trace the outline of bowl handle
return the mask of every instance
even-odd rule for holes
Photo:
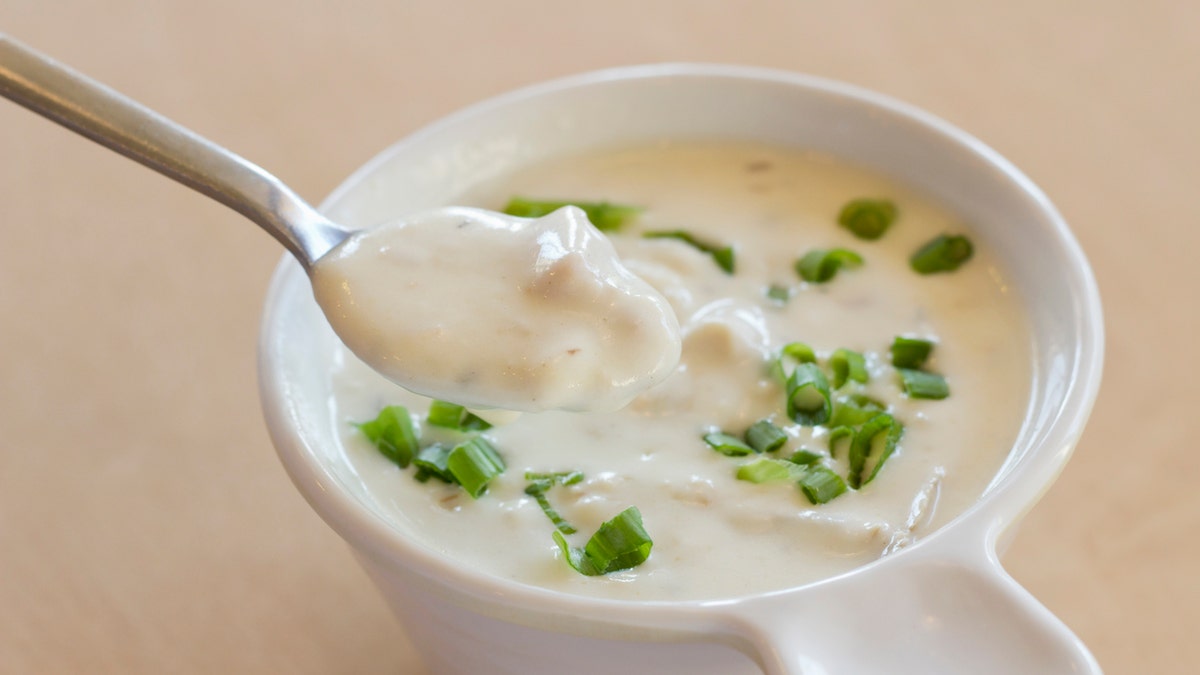
[[[974,555],[949,556],[925,545],[874,566],[801,591],[764,597],[734,610],[750,652],[767,675],[829,675],[882,673],[1063,674],[1101,675],[1101,671],[1093,656],[1076,636],[1002,568],[991,546],[980,547]]]

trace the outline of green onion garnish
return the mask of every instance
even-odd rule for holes
[[[924,245],[911,256],[910,263],[912,269],[921,274],[927,274],[954,271],[971,258],[973,254],[973,245],[965,236],[953,235],[939,235]]]
[[[771,284],[766,291],[766,296],[770,299],[781,304],[788,302],[792,295],[792,289],[788,286],[780,284]]]
[[[891,348],[892,365],[898,368],[908,368],[913,369],[922,367],[928,359],[934,347],[934,342],[922,339],[898,336],[894,338]]]
[[[652,239],[659,238],[667,238],[678,239],[711,256],[717,265],[728,274],[733,274],[735,265],[733,246],[721,246],[699,239],[689,232],[682,230],[668,230],[666,231],[649,231],[643,233],[643,237]]]
[[[589,221],[598,229],[604,231],[615,231],[642,211],[640,207],[602,202],[576,201],[534,200],[521,197],[513,197],[502,211],[509,215],[532,218],[544,216],[568,205],[577,207],[584,211]]]
[[[811,466],[820,462],[825,456],[805,449],[801,449],[794,453],[787,461],[798,465]]]
[[[799,488],[812,504],[817,505],[826,503],[847,491],[847,486],[841,477],[825,466],[815,465],[808,468],[798,482]]]
[[[787,404],[787,412],[789,417],[799,424],[806,426],[813,426],[822,424],[828,420],[831,410],[829,387],[826,377],[815,363],[800,363],[793,371],[786,384]]]
[[[388,406],[383,408],[374,420],[355,425],[382,454],[403,468],[408,466],[419,449],[419,444],[417,430],[407,409],[402,406]]]
[[[466,431],[483,431],[491,428],[491,424],[470,412],[463,406],[441,400],[432,400],[426,420],[430,425]]]
[[[757,453],[773,452],[781,447],[788,438],[786,432],[768,420],[764,419],[756,422],[748,428],[744,435],[745,441]]]
[[[582,549],[571,547],[561,532],[556,529],[553,536],[569,565],[581,574],[595,576],[631,568],[641,564],[649,557],[653,542],[644,528],[640,511],[632,505],[612,519],[603,523]]]
[[[491,443],[481,436],[476,436],[455,446],[451,451],[446,461],[448,471],[454,478],[473,498],[477,498],[484,492],[489,481],[502,473],[506,467],[504,461]]]
[[[815,352],[811,347],[804,343],[798,342],[793,342],[786,345],[781,349],[779,357],[770,362],[770,371],[780,383],[785,383],[794,367],[801,363],[815,363],[817,359]]]
[[[456,483],[457,481],[449,469],[448,460],[453,447],[438,443],[424,448],[414,457],[413,462],[418,469],[416,479],[423,482],[430,477],[435,477],[447,483]]]
[[[894,451],[903,430],[903,426],[889,414],[881,413],[866,422],[856,434],[851,443],[849,458],[850,469],[847,476],[851,487],[857,489],[871,481]]]
[[[703,435],[703,440],[716,451],[727,456],[743,456],[751,454],[756,451],[753,448],[734,436],[723,432],[714,432]]]
[[[866,366],[865,359],[862,354],[846,349],[837,349],[830,358],[830,364],[834,375],[832,385],[835,390],[841,388],[848,380],[864,384],[868,381],[868,373]]]
[[[841,268],[856,268],[863,264],[863,258],[856,253],[847,249],[837,248],[828,250],[816,249],[810,251],[795,263],[795,268],[800,277],[806,281],[813,283],[824,283],[832,279]]]
[[[848,442],[852,441],[855,434],[854,429],[850,426],[835,426],[830,431],[828,444],[831,456],[836,456],[840,442],[844,439]]]
[[[930,372],[904,368],[899,368],[897,371],[900,377],[903,389],[910,398],[940,400],[948,397],[950,392],[948,385],[943,376]]]
[[[796,464],[787,460],[763,457],[737,467],[736,479],[758,484],[769,481],[795,479],[799,478],[804,469]]]
[[[834,427],[844,426],[857,427],[876,415],[885,410],[885,406],[880,402],[862,394],[855,394],[848,396],[839,397],[833,408],[835,408],[827,426]]]
[[[566,521],[550,504],[546,494],[555,484],[568,485],[574,484],[583,480],[584,476],[582,472],[573,471],[569,472],[543,473],[526,472],[525,479],[531,481],[525,489],[525,493],[535,499],[542,510],[555,526],[556,530],[565,534],[572,534],[576,532],[576,528]]]
[[[872,199],[864,198],[850,201],[841,210],[838,217],[838,223],[843,227],[849,230],[860,239],[875,240],[881,237],[895,220],[898,211],[892,201],[884,199]]]

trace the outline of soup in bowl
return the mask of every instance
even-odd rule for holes
[[[453,115],[389,149],[349,179],[323,206],[339,222],[363,228],[453,203],[523,214],[581,207],[600,226],[627,268],[663,295],[680,326],[682,359],[675,372],[621,410],[603,413],[470,411],[410,394],[368,370],[343,347],[326,324],[298,264],[281,262],[269,296],[260,353],[264,410],[280,456],[302,494],[350,545],[413,638],[431,672],[731,673],[1096,671],[1087,649],[999,568],[997,550],[1064,465],[1082,429],[1099,384],[1103,329],[1095,286],[1079,248],[1047,199],[1020,173],[977,141],[920,111],[852,87],[792,74],[733,67],[670,65],[603,71],[522,90]],[[483,445],[493,458],[486,482],[454,475],[446,457],[476,454]],[[530,289],[541,302],[571,291],[569,273],[554,287]],[[403,426],[412,447],[398,451],[378,430]]]

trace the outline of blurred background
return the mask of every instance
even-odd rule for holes
[[[1086,641],[1108,673],[1194,673],[1200,660],[1200,579],[1194,573],[1200,548],[1200,454],[1192,448],[1200,349],[1197,187],[1200,183],[1200,4],[1177,1],[821,2],[798,0],[609,0],[605,2],[394,0],[327,2],[0,0],[0,29],[260,163],[315,203],[376,152],[426,123],[476,100],[537,81],[600,67],[659,61],[731,62],[801,71],[861,85],[917,105],[969,131],[1010,159],[1046,191],[1074,228],[1098,276],[1109,326],[1105,381],[1089,430],[1059,481],[1029,516],[1004,561],[1011,573]],[[6,101],[0,105],[0,673],[422,673],[404,636],[338,539],[296,494],[274,455],[261,420],[254,374],[258,319],[267,281],[283,249],[242,217]]]

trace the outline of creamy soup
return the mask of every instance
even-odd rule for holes
[[[977,500],[1006,458],[1023,418],[1030,388],[1029,337],[1024,318],[987,246],[978,241],[974,257],[955,272],[920,276],[909,267],[910,254],[938,234],[970,232],[955,216],[890,180],[818,155],[750,144],[682,142],[598,152],[528,167],[463,195],[459,201],[495,210],[515,194],[639,205],[641,213],[618,232],[607,234],[626,266],[666,297],[682,333],[682,357],[670,376],[615,413],[540,412],[511,416],[480,413],[498,424],[484,433],[508,465],[478,499],[439,481],[419,482],[379,453],[350,422],[371,420],[383,406],[401,404],[417,415],[425,415],[430,401],[397,388],[345,351],[335,359],[333,417],[343,432],[344,453],[394,527],[424,545],[491,575],[583,595],[630,599],[713,599],[788,587],[835,575],[894,552],[937,529]],[[871,482],[815,506],[788,480],[754,483],[736,478],[737,467],[756,458],[721,455],[701,439],[708,431],[723,430],[736,435],[765,417],[785,430],[788,438],[778,457],[809,448],[836,474],[847,475],[847,452],[829,453],[829,427],[796,425],[786,414],[784,388],[769,365],[782,347],[797,340],[813,347],[824,369],[832,352],[842,347],[864,354],[869,382],[847,384],[833,396],[857,392],[881,401],[905,429],[896,449]],[[603,522],[630,506],[638,507],[654,544],[650,558],[638,567],[602,576],[582,576],[568,565],[552,537],[553,525],[526,491],[525,472],[582,471],[585,480],[546,493],[560,514],[580,530],[567,538],[578,547]],[[888,351],[897,335],[926,337],[937,344],[925,369],[945,375],[951,394],[941,401],[906,397]],[[863,241],[836,223],[841,206],[859,197],[888,198],[899,208],[895,222],[880,240]],[[838,247],[859,253],[863,265],[841,270],[826,283],[803,282],[794,265],[809,249]],[[678,238],[643,238],[643,232],[683,229],[702,241],[735,247],[733,274],[716,265],[712,255]]]

